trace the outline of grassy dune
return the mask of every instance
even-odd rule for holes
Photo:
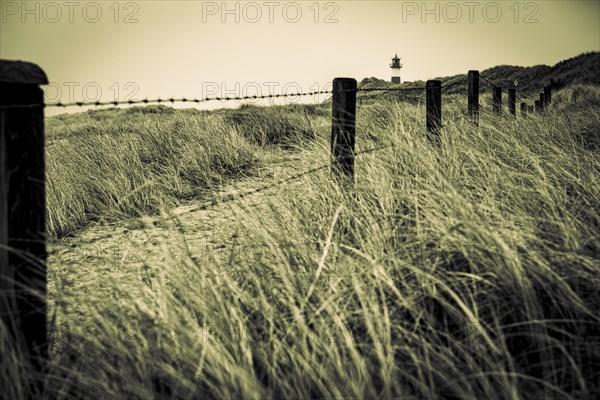
[[[96,303],[64,289],[66,277],[50,275],[57,283],[51,315],[62,323],[54,323],[51,364],[45,390],[54,398],[208,399],[317,398],[485,398],[489,399],[592,398],[600,394],[600,179],[600,88],[574,85],[555,94],[553,106],[544,114],[515,119],[493,117],[483,110],[479,129],[463,119],[464,97],[445,97],[444,124],[438,144],[432,144],[424,135],[424,106],[388,100],[358,105],[357,150],[388,144],[392,147],[356,158],[356,183],[353,192],[337,185],[325,171],[305,176],[298,185],[284,185],[253,207],[238,206],[233,230],[238,252],[226,260],[209,254],[202,261],[179,249],[177,261],[152,263],[144,283],[97,279],[116,293]],[[167,219],[170,205],[202,195],[223,182],[252,172],[272,145],[282,146],[302,156],[310,166],[329,162],[329,114],[326,108],[296,106],[203,113],[160,108],[96,112],[71,118],[48,120],[48,186],[49,232],[55,236],[71,234],[92,221],[162,211]],[[4,360],[0,385],[11,398],[23,398],[31,374],[17,374],[19,357],[6,340],[1,343]],[[73,299],[87,317],[85,324],[66,310]]]
[[[71,235],[92,221],[117,219],[122,217],[154,212],[179,201],[201,196],[215,186],[235,177],[248,173],[261,163],[267,144],[293,145],[315,136],[316,124],[324,125],[327,112],[314,106],[292,108],[272,107],[261,109],[254,107],[243,107],[237,110],[225,110],[211,113],[192,110],[176,110],[163,106],[152,106],[144,108],[97,110],[79,114],[53,117],[47,121],[48,231],[53,238]]]

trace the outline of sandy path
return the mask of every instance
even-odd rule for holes
[[[50,316],[58,301],[62,306],[62,310],[73,318],[86,319],[86,306],[107,298],[119,298],[118,290],[136,291],[142,289],[152,271],[152,266],[175,262],[186,252],[186,244],[193,259],[201,261],[211,257],[218,258],[231,256],[233,246],[237,245],[236,239],[239,222],[236,217],[247,207],[267,203],[271,194],[278,190],[286,189],[299,182],[292,182],[253,194],[244,198],[222,203],[211,204],[205,209],[200,208],[208,201],[192,201],[157,215],[148,215],[112,223],[98,223],[80,232],[76,237],[68,238],[49,245],[48,272],[48,285]],[[244,193],[309,169],[315,166],[302,163],[302,156],[289,151],[275,150],[270,155],[263,166],[251,176],[242,178],[224,186],[215,193],[214,199],[219,200],[237,193]]]

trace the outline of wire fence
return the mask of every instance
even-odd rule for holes
[[[286,93],[263,95],[237,96],[221,96],[197,98],[177,98],[173,97],[169,98],[154,98],[106,101],[85,101],[48,103],[18,104],[0,105],[0,110],[6,109],[31,108],[39,107],[52,108],[85,107],[94,107],[111,106],[130,105],[167,104],[184,103],[201,104],[213,101],[219,101],[224,102],[233,101],[256,100],[311,96],[326,94],[333,94],[332,90],[317,91],[290,93]],[[348,91],[363,92],[398,92],[402,93],[423,92],[427,90],[427,86],[420,86],[416,87],[399,87],[377,88],[359,88],[347,90]],[[447,93],[450,89],[463,84],[468,81],[468,76],[456,81],[442,85],[442,91]],[[494,87],[502,87],[482,76],[479,77]],[[521,102],[525,100],[517,95],[517,97]],[[416,100],[420,98],[415,97],[411,98]],[[503,89],[503,92],[508,93],[509,92]]]
[[[214,207],[246,198],[255,194],[299,180],[304,177],[327,169],[331,167],[331,163],[328,162],[301,172],[262,186],[241,193],[229,194],[220,199],[214,198],[203,204],[188,211],[188,212],[192,212],[200,210],[206,210]],[[395,143],[388,145],[384,145],[371,148],[354,153],[354,157],[376,152],[390,148],[396,147]]]
[[[509,91],[505,90],[501,85],[497,85],[497,84],[493,82],[481,75],[479,75],[480,78],[489,84],[493,87],[498,87],[502,89],[502,92],[510,95]],[[516,99],[517,99],[522,102],[525,102],[525,100],[523,99],[515,93]]]
[[[228,101],[236,101],[270,99],[296,97],[313,96],[323,94],[333,94],[332,90],[317,91],[290,93],[286,93],[263,95],[235,96],[221,96],[198,98],[177,98],[173,97],[169,98],[154,98],[106,101],[82,101],[70,102],[19,104],[1,105],[0,109],[45,107],[46,108],[88,107],[100,107],[105,106],[161,104],[189,103],[200,104],[215,101],[227,102]],[[427,86],[400,88],[396,87],[386,88],[360,88],[347,90],[345,91],[368,92],[380,91],[391,92],[406,92],[425,91]],[[466,81],[466,77],[458,81],[442,87],[443,89],[455,86]]]
[[[323,90],[319,91],[243,96],[227,96],[196,98],[161,98],[134,100],[112,101],[95,101],[45,104],[41,103],[4,105],[0,106],[0,110],[25,108],[48,107],[64,108],[71,107],[104,106],[109,106],[171,103],[192,103],[199,104],[214,101],[241,101],[246,100],[269,99],[309,96],[324,94],[333,94],[334,90]],[[300,179],[304,177],[326,169],[331,166],[330,162],[287,177],[241,193],[229,194],[220,199],[214,198],[191,210],[205,210],[219,205],[246,198],[253,195]],[[423,101],[422,97],[409,96],[408,94],[427,92],[429,87],[425,86],[373,88],[359,88],[340,90],[344,92],[395,92],[404,94],[403,99]],[[468,81],[470,77],[465,77],[439,86],[440,93],[445,92],[464,84]],[[383,150],[395,145],[385,145],[353,153],[352,157]],[[468,115],[468,110],[452,115],[462,119]],[[500,87],[485,77],[479,76],[486,82],[494,87]]]
[[[426,87],[410,87],[406,88],[357,88],[356,91],[359,92],[380,91],[390,91],[403,92],[422,91],[426,90]]]
[[[210,97],[198,98],[171,98],[163,99],[159,98],[151,99],[108,101],[77,102],[63,103],[62,102],[46,104],[39,103],[35,104],[19,105],[10,105],[0,106],[0,109],[13,108],[40,107],[58,107],[62,108],[71,107],[102,106],[134,105],[139,104],[172,103],[194,103],[199,104],[214,101],[233,101],[252,100],[272,98],[280,98],[295,97],[325,94],[331,94],[334,92],[330,91],[317,91],[297,93],[288,93],[265,95],[239,96]]]
[[[468,76],[457,81],[444,85],[442,85],[442,92],[446,91],[446,92],[451,88],[461,85],[468,81]]]

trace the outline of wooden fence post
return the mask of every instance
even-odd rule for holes
[[[475,125],[479,126],[479,71],[475,70],[469,70],[468,73],[468,113],[471,119]]]
[[[45,210],[44,105],[43,92],[39,85],[48,83],[45,73],[36,65],[27,62],[0,60],[0,315],[14,341],[38,372],[42,372],[45,368],[48,354],[46,289],[47,284],[46,265]]]
[[[428,131],[434,133],[438,133],[442,125],[441,100],[441,80],[430,80],[426,82],[426,126]]]
[[[543,92],[539,94],[539,96],[540,110],[544,110],[545,106],[545,97]]]
[[[551,104],[552,100],[552,86],[547,86],[545,87],[544,88],[544,105],[547,106]]]
[[[509,114],[513,116],[516,116],[516,88],[509,88],[508,91],[508,104]]]
[[[494,87],[493,90],[493,111],[498,114],[501,114],[502,110],[502,91],[501,87]]]
[[[528,109],[528,107],[526,103],[522,102],[520,104],[520,112],[522,116],[526,116]]]
[[[333,82],[332,109],[331,145],[332,159],[332,172],[339,177],[343,177],[352,184],[354,179],[354,159],[355,137],[355,124],[357,85],[357,81],[352,78],[335,78]]]

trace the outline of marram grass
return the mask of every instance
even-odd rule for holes
[[[314,107],[247,108],[227,114],[161,111],[117,124],[84,120],[79,127],[83,134],[47,124],[58,142],[48,148],[48,228],[51,236],[74,235],[95,220],[112,221],[145,213],[159,213],[178,246],[165,246],[165,260],[146,259],[139,279],[116,279],[85,264],[70,267],[85,270],[90,287],[72,280],[50,259],[51,360],[43,391],[48,398],[199,399],[312,399],[384,398],[481,399],[592,398],[600,394],[600,217],[599,88],[579,86],[557,92],[553,106],[543,114],[523,118],[495,117],[483,109],[479,129],[463,117],[462,97],[448,98],[438,143],[431,143],[424,131],[424,106],[389,100],[360,105],[357,114],[357,150],[388,144],[387,149],[357,157],[354,189],[338,185],[325,170],[260,194],[254,202],[242,200],[220,208],[234,217],[225,225],[224,250],[198,254],[177,227],[184,217],[169,212],[175,203],[206,195],[213,187],[256,171],[274,143],[297,155],[296,168],[304,170],[329,161],[329,115]],[[8,398],[26,398],[33,375],[20,364],[20,358],[6,338],[2,343],[2,386]],[[127,264],[108,266],[118,277]],[[279,125],[260,123],[278,117]]]

